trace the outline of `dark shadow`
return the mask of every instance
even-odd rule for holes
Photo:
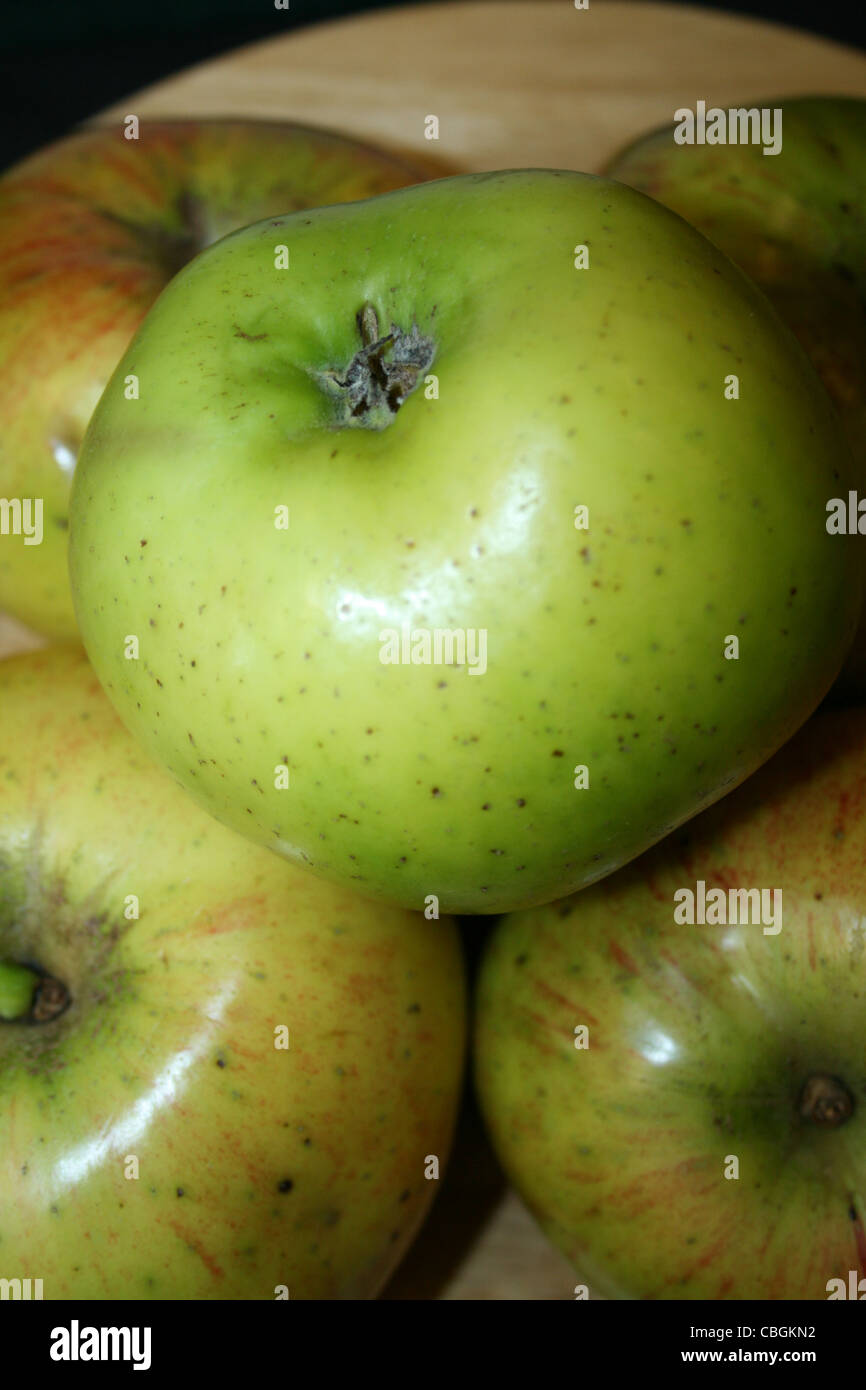
[[[470,1057],[455,1141],[441,1187],[423,1227],[403,1262],[380,1296],[384,1300],[432,1300],[439,1297],[462,1263],[505,1193],[507,1184],[486,1136],[471,1082],[471,1061]],[[471,996],[484,943],[498,918],[466,917],[460,922],[466,955],[469,986]]]
[[[435,1300],[440,1296],[465,1259],[505,1192],[506,1181],[486,1137],[471,1087],[466,1085],[455,1143],[441,1187],[420,1233],[403,1262],[380,1296],[384,1300]]]

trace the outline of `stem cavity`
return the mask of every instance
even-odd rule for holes
[[[15,962],[0,960],[0,1022],[43,1024],[51,1021],[62,1013],[71,1002],[68,989],[62,982],[33,968]]]
[[[835,1128],[846,1122],[854,1112],[854,1099],[843,1082],[828,1075],[818,1073],[808,1078],[801,1092],[798,1104],[799,1113],[803,1119],[822,1128]]]
[[[322,386],[343,405],[343,424],[381,430],[390,424],[402,404],[418,384],[422,375],[432,363],[435,352],[434,341],[420,333],[415,322],[408,334],[392,322],[389,333],[380,336],[378,314],[369,302],[357,313],[356,320],[362,345],[342,374],[332,367],[316,374]]]

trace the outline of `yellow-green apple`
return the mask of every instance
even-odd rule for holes
[[[217,824],[140,751],[119,723],[79,649],[63,645],[0,662],[0,1248],[0,1277],[41,1279],[45,1299],[325,1299],[373,1297],[400,1260],[433,1197],[435,1158],[446,1160],[463,1064],[464,1008],[461,954],[454,923],[376,905],[303,873]]]
[[[274,213],[367,197],[424,177],[402,161],[334,134],[296,125],[247,121],[141,122],[136,140],[124,138],[131,125],[78,132],[24,160],[0,178],[0,498],[20,509],[0,534],[0,607],[49,637],[74,637],[76,631],[67,573],[68,505],[72,476],[86,424],[105,384],[149,306],[177,269],[204,247],[231,230]],[[32,504],[41,503],[38,527]]]
[[[802,351],[747,279],[684,221],[625,187],[574,172],[503,171],[441,180],[354,204],[272,219],[225,238],[182,270],[153,307],[108,386],[86,435],[71,505],[71,567],[79,624],[96,670],[123,720],[217,818],[325,877],[415,909],[435,894],[444,910],[485,913],[556,898],[614,869],[744,778],[796,730],[828,688],[850,641],[861,597],[852,541],[826,533],[826,499],[847,485],[847,449],[828,399]]]
[[[765,293],[805,347],[839,411],[857,462],[856,482],[861,496],[866,498],[866,99],[821,96],[750,103],[743,111],[781,111],[781,146],[778,153],[765,155],[762,143],[677,143],[674,125],[647,134],[618,155],[609,166],[609,175],[647,193],[688,220],[736,262]],[[845,669],[843,688],[866,695],[866,623],[864,619]]]
[[[866,1075],[862,1034],[866,991],[866,710],[822,712],[744,786],[619,873],[564,902],[512,915],[497,926],[482,964],[477,999],[476,1074],[483,1113],[503,1167],[545,1229],[595,1291],[617,1299],[810,1299],[866,1297]]]

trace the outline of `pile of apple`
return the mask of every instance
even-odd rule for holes
[[[55,642],[0,666],[0,1279],[42,1278],[45,1298],[368,1298],[380,1292],[424,1218],[447,1160],[460,1095],[468,1020],[457,914],[509,914],[491,930],[475,994],[474,1069],[482,1110],[504,1170],[592,1291],[617,1298],[855,1298],[866,1269],[866,707],[866,631],[858,525],[866,396],[866,103],[828,99],[786,103],[784,151],[770,160],[755,146],[683,146],[655,133],[621,156],[605,179],[563,170],[496,171],[437,180],[334,135],[281,125],[172,123],[75,135],[0,179],[0,606]]]

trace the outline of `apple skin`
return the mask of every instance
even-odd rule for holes
[[[766,156],[756,145],[677,145],[670,125],[642,137],[614,158],[606,173],[651,196],[686,219],[736,262],[759,286],[803,344],[839,412],[856,460],[856,486],[866,495],[866,101],[854,97],[815,97],[742,103],[746,107],[782,109],[783,148],[777,156]],[[840,691],[866,698],[866,615],[843,672]]]
[[[39,964],[70,988],[72,1005],[50,1024],[0,1023],[0,1277],[42,1277],[45,1299],[272,1299],[284,1283],[291,1299],[373,1298],[403,1256],[438,1186],[423,1176],[425,1154],[447,1156],[463,1070],[465,1004],[461,953],[455,924],[378,906],[306,875],[219,826],[139,750],[122,728],[79,649],[61,646],[0,662],[0,959]],[[140,896],[140,918],[124,920],[126,894]],[[274,1029],[289,1028],[289,1050],[275,1050]],[[124,1177],[128,1154],[140,1161],[138,1181]]]
[[[490,1137],[506,1173],[546,1231],[595,1293],[618,1299],[826,1299],[828,1279],[866,1276],[866,1073],[862,1017],[866,998],[866,861],[866,710],[823,711],[745,785],[616,875],[563,902],[512,915],[497,925],[481,965],[476,1000],[475,1061],[477,1091]],[[676,925],[673,893],[700,880],[712,888],[781,888],[782,928],[766,936],[761,925]],[[802,1087],[815,1074],[842,1079],[855,1105],[852,1116],[836,1128],[823,1128],[797,1114]],[[739,1179],[722,1176],[727,1154],[739,1156]],[[589,1026],[588,1048],[575,1048],[574,1028]]]
[[[24,546],[20,539],[0,538],[0,607],[49,638],[75,638],[77,633],[68,582],[68,504],[73,470],[88,419],[109,377],[146,312],[171,276],[203,247],[236,228],[274,213],[368,197],[425,177],[399,159],[326,131],[263,121],[142,122],[138,140],[126,140],[118,127],[78,132],[15,165],[0,182],[0,497],[44,498],[44,538],[40,546]]]
[[[583,174],[538,170],[459,176],[356,204],[272,220],[231,235],[183,270],[155,304],[105,392],[87,433],[73,495],[70,565],[81,633],[104,687],[127,725],[203,806],[232,827],[323,876],[414,909],[435,893],[444,912],[489,913],[557,898],[613,870],[746,777],[797,729],[826,691],[850,643],[860,600],[859,569],[850,539],[826,535],[826,501],[847,484],[848,453],[832,409],[804,355],[748,280],[685,223],[634,191]],[[434,343],[438,400],[427,372],[388,423],[371,385],[373,429],[329,383],[348,379],[363,348],[357,316],[368,304],[403,349],[413,329]],[[380,662],[381,631],[423,627],[488,631],[488,671]],[[723,378],[736,368],[745,382],[739,402],[723,399]],[[722,659],[726,634],[744,641],[740,664]],[[592,269],[574,269],[574,245],[592,246]],[[590,791],[574,790],[574,767],[590,768]],[[589,506],[590,530],[574,529],[576,505]],[[275,270],[275,248],[289,249],[289,270]],[[125,398],[127,375],[139,379],[139,399]],[[275,786],[275,767],[289,767],[289,788]],[[274,526],[278,506],[289,507],[289,529]],[[128,636],[139,639],[139,658],[126,659]]]

